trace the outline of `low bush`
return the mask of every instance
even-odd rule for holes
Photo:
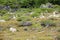
[[[55,22],[54,22],[51,20],[43,20],[45,21],[41,21],[41,26],[46,27],[54,26],[55,27],[56,26]]]
[[[11,15],[10,14],[6,14],[2,16],[2,19],[7,20],[7,21],[11,19]]]
[[[0,9],[0,15],[2,16],[7,13],[7,10],[2,9],[1,11]]]

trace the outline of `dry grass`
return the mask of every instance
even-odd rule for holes
[[[1,32],[0,33],[0,40],[54,40],[54,36],[58,35],[59,33],[60,32],[52,31],[50,30],[55,28],[51,27],[53,28],[46,28],[41,32],[30,31],[26,31],[22,30],[25,28],[23,27],[18,27],[17,24],[18,22],[15,20],[11,20],[6,22],[0,23],[0,25],[6,28],[7,27],[10,25],[13,25],[16,29],[20,30],[18,31],[13,33],[8,30],[10,29],[6,30],[5,30]],[[32,21],[36,21],[37,19],[36,20],[32,20]],[[57,21],[58,21],[58,20],[57,19]],[[57,29],[58,29],[58,28],[57,27]]]

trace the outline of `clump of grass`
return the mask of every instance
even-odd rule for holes
[[[54,26],[55,28],[56,25],[54,21],[50,20],[45,20],[41,21],[41,26],[45,26],[43,27],[49,26],[47,27]]]
[[[60,36],[59,34],[56,38],[56,40],[60,40]]]

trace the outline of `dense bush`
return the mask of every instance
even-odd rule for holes
[[[38,7],[42,4],[50,2],[51,3],[56,4],[60,4],[60,0],[0,0],[0,4],[3,5],[8,5],[12,8],[20,7],[24,8],[33,7]]]

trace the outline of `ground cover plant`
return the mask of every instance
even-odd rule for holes
[[[42,0],[0,0],[0,40],[60,40],[60,34],[59,36],[60,32],[60,2],[59,4],[60,1],[58,0],[44,0],[46,1]]]

